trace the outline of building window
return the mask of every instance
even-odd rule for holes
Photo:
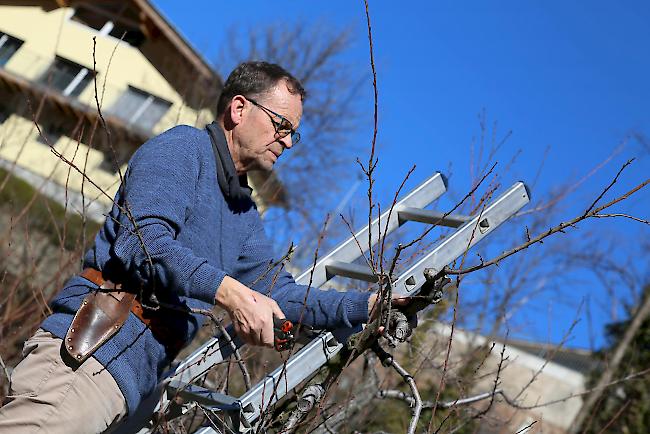
[[[14,54],[21,46],[24,43],[21,40],[1,32],[0,33],[0,67],[4,66]]]
[[[109,111],[114,115],[124,120],[130,125],[135,125],[149,132],[154,127],[171,107],[171,103],[165,100],[133,87],[129,86]]]
[[[108,3],[99,5],[81,4],[77,5],[71,20],[78,22],[97,31],[100,35],[104,36],[108,35],[122,40],[135,47],[139,47],[145,40],[145,36],[138,27],[136,22],[137,16],[128,18],[123,15],[128,12],[124,2],[115,2],[112,4]]]
[[[9,112],[6,106],[0,102],[0,124],[4,123],[7,120],[9,116]]]
[[[80,95],[92,79],[92,72],[82,66],[63,58],[57,56],[54,61],[40,79],[39,81],[44,84],[59,91],[65,96],[69,96],[76,97]]]

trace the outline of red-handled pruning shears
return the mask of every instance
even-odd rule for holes
[[[275,350],[279,352],[284,351],[288,349],[293,345],[295,338],[293,332],[294,325],[290,320],[273,317],[274,327],[274,346]]]

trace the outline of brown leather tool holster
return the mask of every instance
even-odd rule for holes
[[[105,279],[100,271],[92,268],[87,268],[82,271],[81,276],[97,285],[98,289],[85,297],[68,330],[65,337],[65,349],[75,361],[81,363],[93,354],[95,350],[105,343],[120,329],[127,319],[130,313],[134,314],[146,327],[150,329],[155,338],[166,347],[170,354],[175,355],[185,346],[185,337],[182,331],[175,330],[171,324],[174,324],[174,316],[182,315],[184,320],[187,314],[170,309],[161,309],[155,310],[145,309],[137,299],[135,293],[122,290],[122,286]]]
[[[91,268],[82,270],[81,276],[94,283],[98,286],[99,290],[92,292],[86,296],[74,317],[65,337],[65,348],[69,355],[80,364],[93,354],[95,350],[111,338],[122,326],[128,317],[135,300],[135,294],[121,291],[121,286],[104,279],[100,271]]]

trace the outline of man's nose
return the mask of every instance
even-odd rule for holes
[[[284,148],[289,149],[293,146],[293,143],[291,138],[291,134],[289,134],[287,135],[281,139],[280,138],[280,143],[282,144]]]

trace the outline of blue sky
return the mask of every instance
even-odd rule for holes
[[[370,7],[379,91],[379,129],[380,163],[378,174],[378,193],[386,202],[412,164],[417,163],[411,186],[438,170],[445,172],[451,167],[453,188],[460,193],[468,189],[472,138],[479,134],[478,115],[484,109],[489,123],[498,122],[498,137],[512,129],[513,135],[495,157],[502,168],[518,154],[504,181],[508,183],[520,179],[532,183],[543,160],[545,164],[533,191],[533,198],[543,197],[549,190],[581,178],[606,158],[631,133],[650,134],[650,4],[646,1],[489,1],[447,1],[371,2]],[[215,59],[232,26],[248,28],[279,20],[289,28],[297,22],[325,23],[335,28],[351,26],[356,37],[347,57],[353,66],[369,78],[362,94],[368,116],[350,139],[368,148],[372,135],[372,102],[365,15],[363,1],[296,2],[288,0],[233,2],[154,0],[155,4],[209,61]],[[552,297],[533,302],[517,336],[557,342],[565,331],[584,297],[606,299],[604,294],[593,291],[594,279],[587,274],[576,276],[567,301],[559,303]],[[628,157],[639,157],[616,188],[621,192],[645,179],[650,171],[650,151],[631,139],[622,151],[572,195],[558,217],[569,219],[592,200]],[[649,242],[650,228],[626,221],[598,222],[585,227],[621,241],[611,255],[627,255],[640,241]],[[569,345],[580,347],[603,344],[602,327],[610,318],[606,302],[592,308],[592,341],[584,318],[576,327]],[[644,192],[617,209],[647,219],[650,215],[650,192]],[[646,261],[640,256],[633,264],[648,276]],[[349,168],[351,178],[359,173],[351,159]]]

